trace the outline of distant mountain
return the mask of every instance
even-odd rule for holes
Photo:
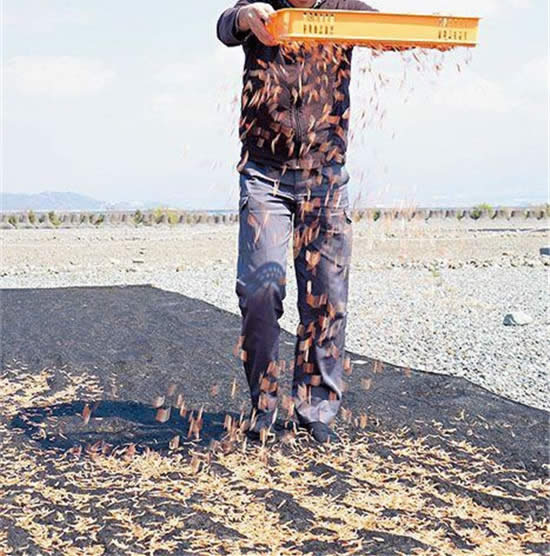
[[[59,211],[89,211],[112,210],[132,210],[152,208],[160,206],[160,204],[152,201],[148,202],[134,201],[123,201],[112,203],[105,202],[82,194],[71,192],[63,192],[45,191],[40,193],[32,194],[6,193],[0,193],[0,211],[23,211],[27,210],[42,211],[48,211],[52,210]]]
[[[194,203],[178,197],[166,198],[162,201],[127,201],[107,202],[74,192],[63,192],[45,191],[37,194],[0,193],[0,212],[18,212],[32,210],[36,212],[52,211],[122,211],[149,210],[159,208],[168,208],[180,210],[200,210],[214,212],[233,211],[234,207],[227,208],[217,207],[204,208]],[[499,198],[488,199],[489,203],[493,208],[508,207],[530,207],[543,205],[548,202],[543,197],[535,196],[514,197],[510,195]],[[448,203],[433,199],[423,203],[419,200],[416,205],[419,207],[435,209],[440,208],[467,208],[474,207],[482,201],[474,202],[474,199],[468,199],[469,202],[457,203],[450,199]],[[397,205],[390,202],[375,204],[376,208],[393,208]]]

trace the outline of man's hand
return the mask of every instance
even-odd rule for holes
[[[250,31],[264,44],[268,46],[274,46],[278,44],[274,38],[267,30],[265,24],[269,18],[275,11],[271,5],[266,3],[255,3],[250,5],[242,7],[237,14],[237,27],[242,31]]]

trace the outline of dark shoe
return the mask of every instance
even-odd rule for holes
[[[268,433],[271,429],[273,423],[275,411],[265,412],[267,411],[258,411],[253,409],[249,416],[250,425],[247,432],[248,436],[254,439],[259,439],[261,434],[261,429],[267,429]]]
[[[336,434],[326,423],[320,422],[312,422],[304,425],[304,427],[318,443],[333,443],[339,440],[338,436]]]

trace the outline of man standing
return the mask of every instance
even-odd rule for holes
[[[227,46],[242,46],[245,54],[241,116],[239,128],[242,143],[239,209],[240,216],[236,291],[242,316],[241,353],[252,399],[249,434],[257,436],[275,421],[277,413],[278,376],[283,369],[279,361],[279,319],[282,315],[285,295],[287,248],[292,234],[300,320],[297,332],[292,393],[287,410],[296,417],[299,426],[307,429],[318,442],[326,442],[335,437],[329,426],[338,413],[344,391],[345,337],[352,230],[347,183],[349,178],[345,165],[350,107],[349,90],[352,48],[334,45],[278,44],[265,27],[270,15],[282,8],[305,8],[314,22],[316,9],[375,10],[359,0],[271,0],[264,2],[239,0],[234,7],[224,10],[217,23],[217,37]]]

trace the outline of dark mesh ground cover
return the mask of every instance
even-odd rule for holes
[[[135,554],[235,553],[388,554],[545,554],[550,548],[548,526],[548,413],[506,400],[462,379],[395,367],[351,354],[353,365],[342,413],[336,425],[343,442],[322,449],[300,432],[295,436],[282,410],[276,433],[265,444],[245,442],[237,427],[248,407],[248,394],[241,363],[232,353],[240,332],[240,318],[201,301],[148,286],[120,287],[2,290],[0,405],[0,553]],[[168,421],[159,423],[151,401],[165,394],[172,383],[176,388],[164,405],[173,407]],[[293,356],[293,336],[283,332],[280,357],[290,362]],[[202,409],[202,423],[198,440],[188,431]],[[175,406],[178,394],[182,394],[187,411],[182,418]],[[229,433],[224,424],[229,413],[236,425]],[[288,392],[290,373],[283,373],[282,390]],[[81,416],[91,409],[89,423]]]

